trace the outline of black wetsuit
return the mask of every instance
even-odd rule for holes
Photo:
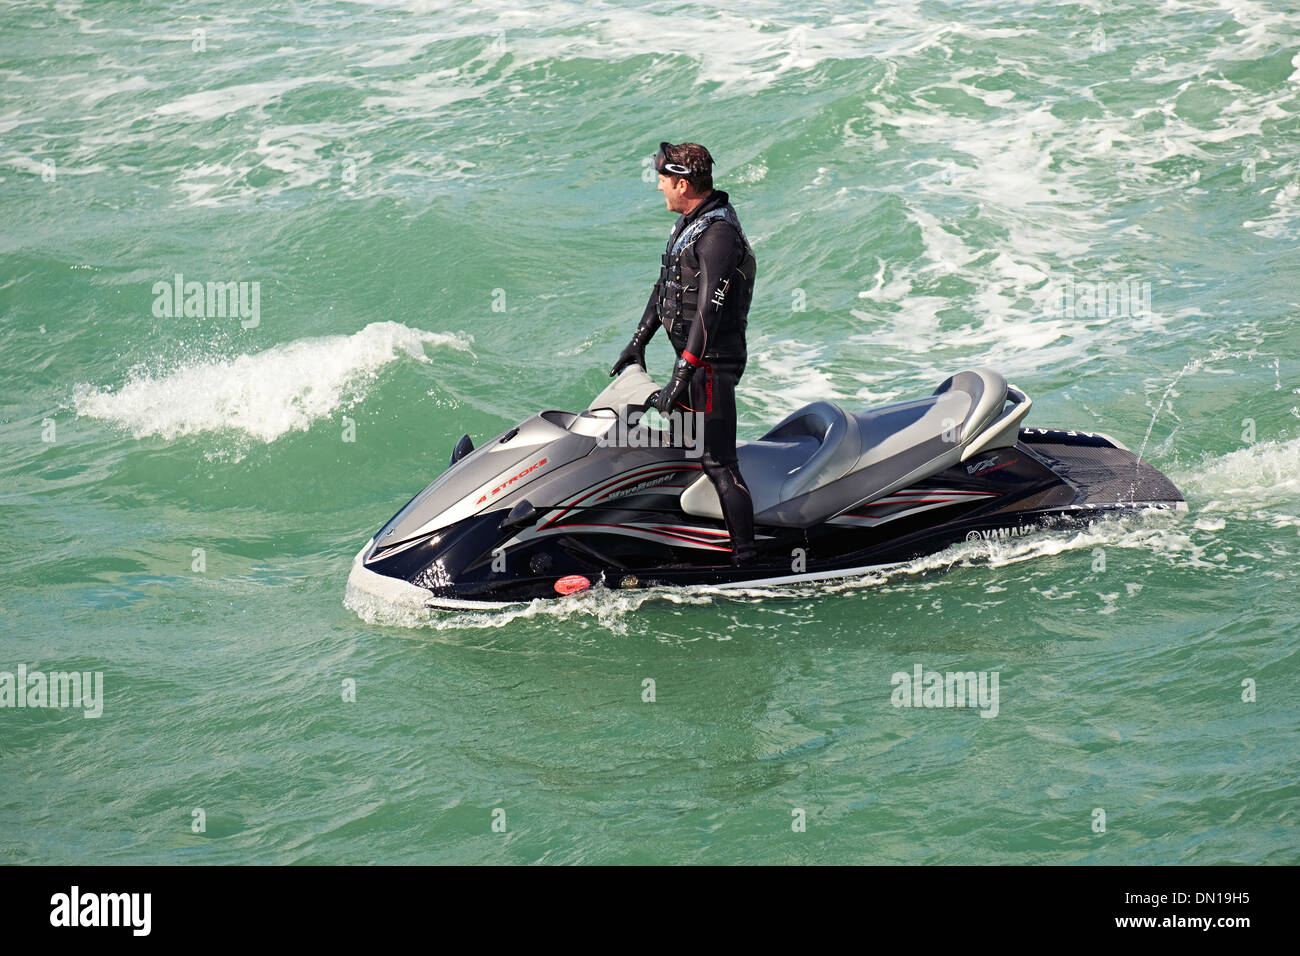
[[[714,190],[690,213],[679,217],[669,237],[660,275],[642,317],[641,328],[657,320],[663,324],[676,351],[696,368],[689,385],[689,401],[679,398],[678,405],[703,415],[703,455],[700,463],[716,489],[734,553],[753,551],[753,502],[741,475],[736,450],[736,417],[735,388],[745,368],[747,357],[745,334],[755,275],[755,258],[725,191]]]

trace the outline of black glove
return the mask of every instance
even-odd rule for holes
[[[635,341],[625,347],[610,371],[610,377],[616,377],[623,369],[632,364],[639,364],[644,371],[646,364],[644,347],[638,347]]]
[[[615,377],[626,367],[634,363],[639,364],[644,371],[646,367],[645,349],[660,325],[657,315],[653,314],[643,317],[635,332],[631,341],[624,349],[610,371],[610,377]]]
[[[675,365],[671,379],[666,387],[654,393],[648,400],[647,405],[653,405],[661,415],[667,415],[686,390],[697,367],[692,365],[684,358],[679,358]]]

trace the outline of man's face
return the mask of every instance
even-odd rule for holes
[[[667,210],[680,213],[685,212],[685,195],[690,186],[685,179],[658,173],[658,190],[665,195]]]

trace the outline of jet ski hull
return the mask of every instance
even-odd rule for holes
[[[352,585],[370,591],[400,591],[402,599],[448,609],[489,608],[558,597],[569,589],[690,587],[741,588],[853,577],[903,564],[963,541],[1014,538],[1039,529],[1078,527],[1107,515],[1152,509],[1187,510],[1183,497],[1167,477],[1104,434],[1054,429],[1020,428],[1012,445],[982,448],[965,460],[805,527],[756,524],[757,560],[743,567],[731,568],[726,528],[721,520],[683,512],[683,492],[700,478],[699,462],[666,449],[628,450],[601,469],[574,453],[544,483],[530,485],[496,509],[483,511],[385,546],[383,529],[354,560]],[[536,516],[512,527],[510,508],[524,496]],[[835,483],[855,480],[852,471]],[[397,525],[401,512],[385,528]]]

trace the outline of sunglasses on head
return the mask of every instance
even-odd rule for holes
[[[670,174],[686,178],[697,175],[698,171],[694,171],[683,165],[672,163],[667,160],[667,151],[671,144],[665,141],[660,143],[659,148],[654,160],[654,169],[661,174]]]

